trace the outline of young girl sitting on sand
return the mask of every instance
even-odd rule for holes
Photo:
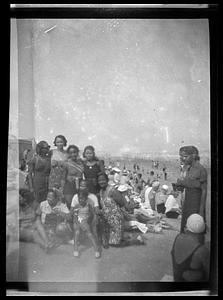
[[[72,204],[71,209],[71,213],[73,216],[74,241],[74,250],[73,254],[75,257],[79,257],[78,244],[81,230],[86,233],[87,236],[91,241],[93,245],[95,252],[95,257],[98,258],[100,257],[99,247],[98,246],[95,238],[91,231],[90,224],[89,226],[89,221],[93,216],[94,212],[94,208],[90,201],[88,201],[88,191],[86,190],[79,190],[78,195],[78,203],[75,203],[74,207]]]

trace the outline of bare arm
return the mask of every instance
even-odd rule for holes
[[[207,196],[207,173],[206,169],[203,168],[201,171],[200,177],[201,185],[202,194],[201,195],[200,210],[199,212],[201,216],[205,217],[206,200]]]
[[[68,170],[66,165],[65,163],[64,167],[61,180],[61,188],[62,194],[64,189],[64,188],[68,172]]]
[[[103,173],[105,173],[105,168],[103,163],[100,159],[99,161],[100,172],[101,171]]]
[[[41,221],[41,219],[39,215],[38,215],[35,222],[36,226],[37,229],[39,233],[45,242],[47,243],[49,242],[48,237],[46,233],[45,229]]]
[[[35,167],[35,158],[33,158],[28,164],[28,176],[27,174],[29,186],[30,192],[33,192],[34,188],[33,190],[33,179]]]
[[[207,191],[207,183],[203,183],[201,187],[202,191],[201,198],[200,209],[199,214],[203,217],[205,217],[205,209],[206,205]]]

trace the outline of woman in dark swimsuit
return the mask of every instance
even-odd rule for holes
[[[86,182],[87,180],[88,189],[89,193],[92,193],[98,196],[100,189],[100,187],[98,183],[98,175],[101,173],[105,173],[104,165],[103,162],[98,159],[95,155],[95,150],[93,146],[86,146],[83,153],[83,156],[85,160],[84,163],[84,175]]]

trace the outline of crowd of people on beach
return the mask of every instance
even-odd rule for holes
[[[199,162],[199,154],[197,148],[193,146],[186,146],[181,148],[179,153],[183,167],[177,181],[170,186],[161,183],[153,171],[149,172],[148,180],[144,180],[139,166],[135,164],[132,170],[109,165],[97,157],[94,147],[90,145],[86,146],[81,156],[78,146],[72,144],[67,147],[67,139],[62,135],[57,135],[54,140],[55,148],[51,150],[49,144],[45,141],[40,141],[36,146],[35,153],[30,161],[20,160],[19,213],[19,237],[21,241],[38,243],[48,255],[56,248],[65,243],[73,245],[73,257],[80,257],[80,247],[83,235],[91,241],[96,258],[100,258],[103,250],[112,247],[122,247],[130,245],[141,245],[145,244],[144,235],[147,232],[159,233],[166,229],[171,229],[171,225],[165,220],[169,218],[180,219],[181,225],[180,234],[176,238],[173,246],[172,255],[175,281],[189,281],[192,277],[199,281],[204,279],[206,272],[203,267],[203,257],[207,258],[207,253],[204,249],[205,219],[205,211],[207,187],[207,173],[205,169]],[[182,257],[178,261],[178,255],[184,248],[188,249]],[[163,167],[164,180],[167,180],[166,166]],[[182,275],[188,270],[196,275]],[[159,162],[155,161],[153,166],[159,169]],[[198,250],[200,255],[196,254]]]

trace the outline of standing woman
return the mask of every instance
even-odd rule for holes
[[[98,159],[95,155],[95,151],[94,147],[89,145],[85,147],[83,154],[84,159],[84,176],[87,183],[89,193],[94,193],[92,194],[98,195],[100,190],[100,187],[98,183],[98,175],[101,173],[105,173],[103,162]]]
[[[66,138],[62,135],[57,135],[54,140],[54,144],[56,147],[56,149],[52,149],[50,152],[51,156],[51,170],[49,178],[49,189],[51,189],[55,187],[59,189],[60,187],[61,189],[61,180],[63,175],[64,167],[64,163],[67,159],[67,153],[64,149],[65,146],[66,148],[67,142]]]
[[[177,185],[185,189],[185,198],[183,202],[182,210],[181,229],[181,233],[184,233],[184,228],[186,224],[187,219],[190,215],[195,213],[201,215],[205,219],[205,212],[207,192],[207,171],[200,163],[199,153],[197,148],[193,146],[185,146],[180,148],[179,153],[181,162],[182,162],[186,170],[183,176],[177,180]]]
[[[64,163],[64,167],[63,174],[61,182],[61,188],[68,208],[70,209],[73,196],[78,192],[79,188],[79,184],[80,180],[83,176],[84,168],[82,160],[79,157],[79,149],[78,147],[74,145],[70,145],[67,150],[68,158],[66,162]]]
[[[31,192],[34,192],[35,199],[37,203],[39,203],[45,200],[46,200],[48,189],[48,184],[51,165],[49,153],[49,149],[50,147],[46,141],[40,141],[36,146],[36,154],[33,158],[28,164],[28,174],[29,188]]]

